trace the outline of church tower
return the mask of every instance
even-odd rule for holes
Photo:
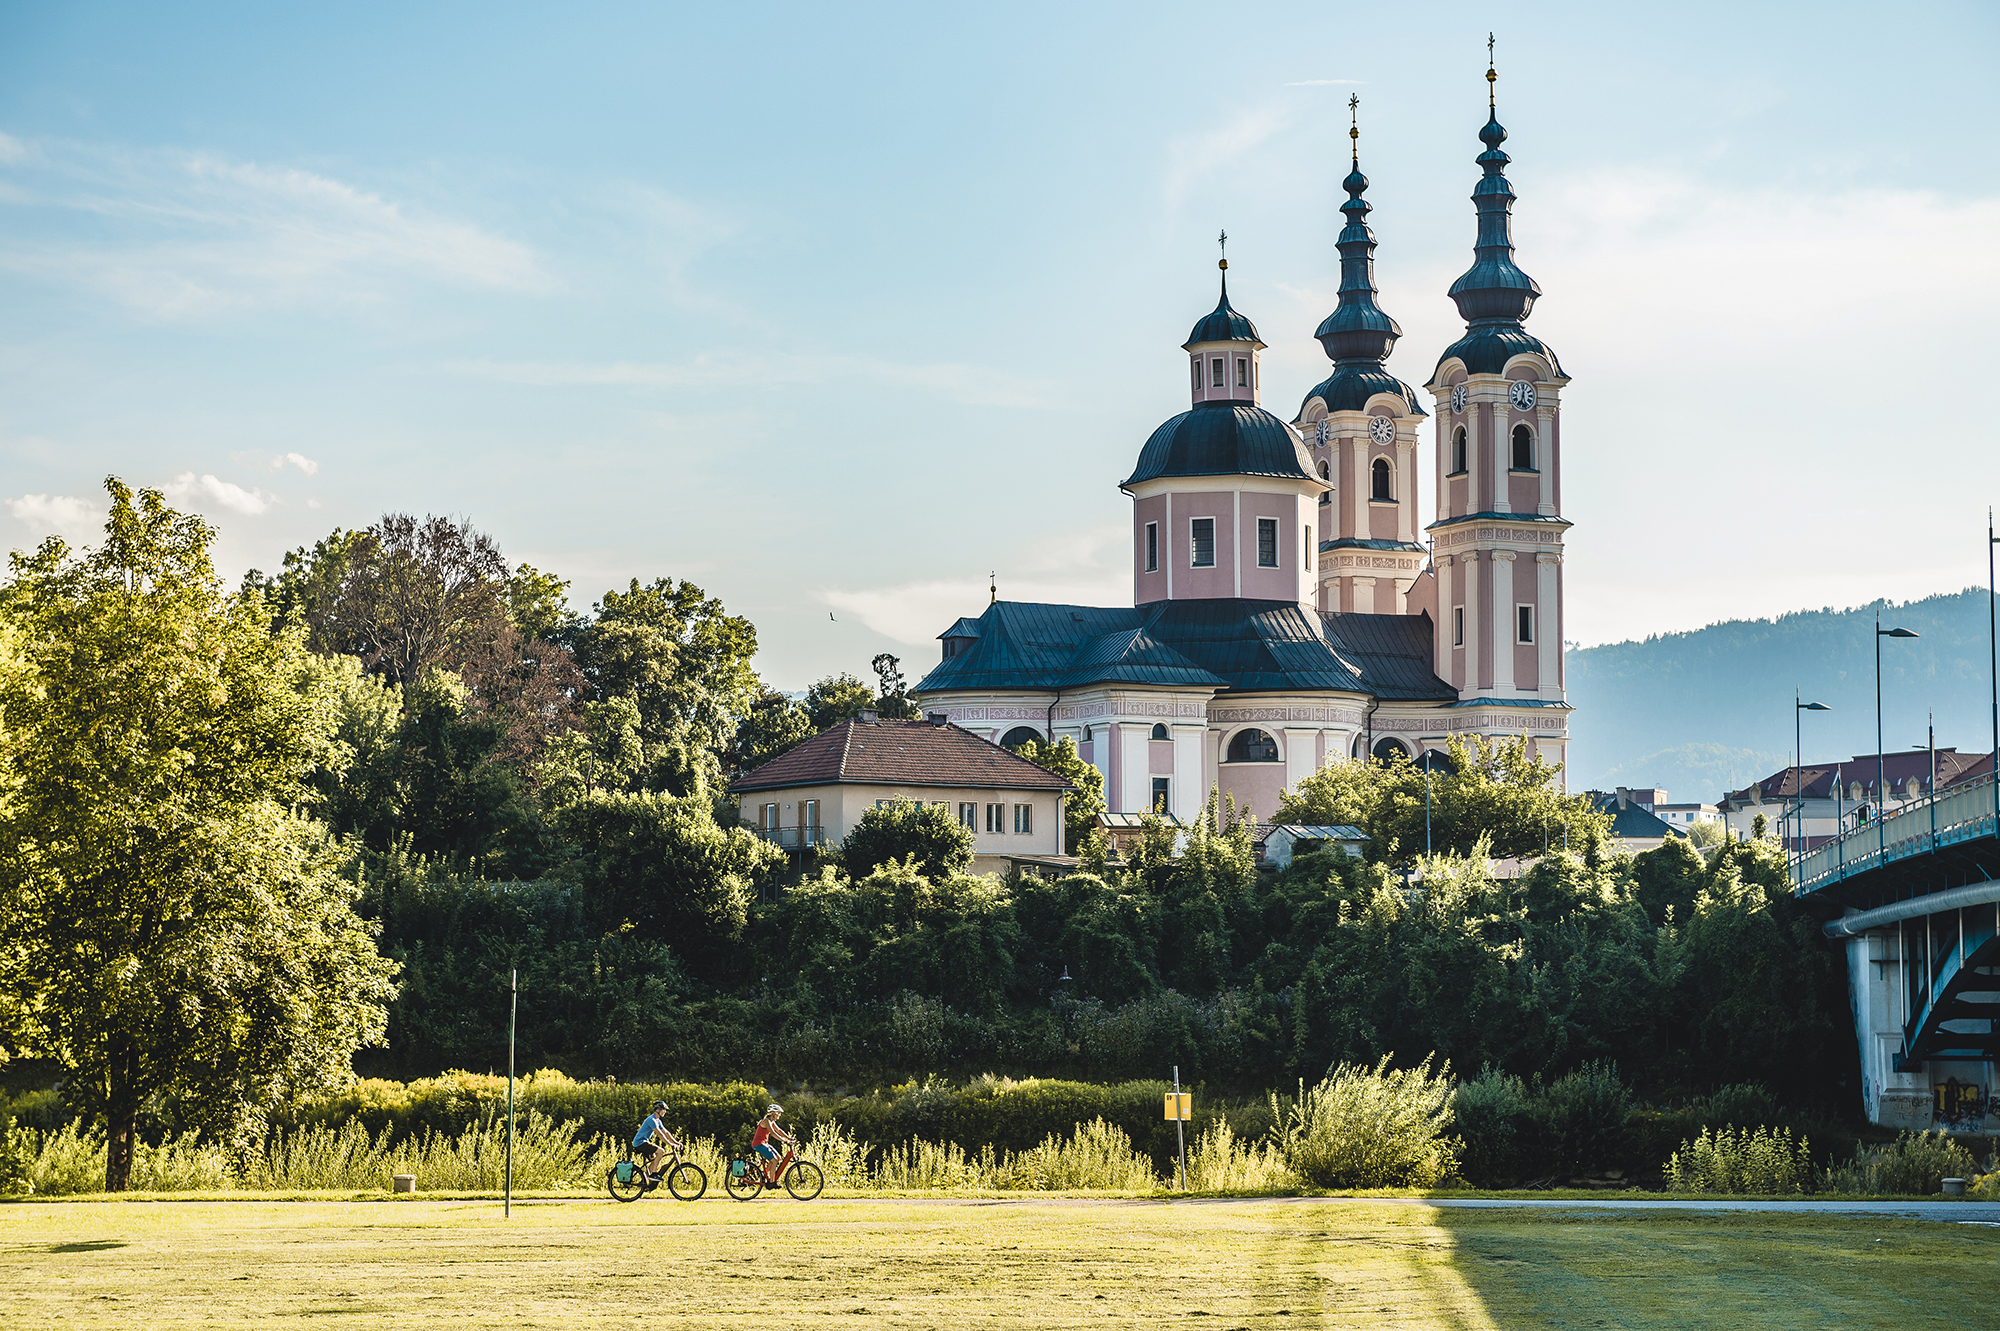
[[[1396,322],[1377,305],[1373,261],[1376,239],[1366,220],[1372,208],[1363,195],[1370,183],[1358,166],[1358,97],[1351,97],[1351,170],[1342,184],[1349,197],[1340,209],[1347,219],[1338,239],[1341,275],[1337,306],[1314,334],[1333,363],[1333,374],[1307,394],[1294,425],[1309,444],[1316,473],[1333,488],[1320,498],[1322,536],[1317,583],[1317,607],[1328,612],[1407,614],[1406,596],[1423,568],[1423,547],[1416,542],[1418,426],[1425,413],[1414,390],[1385,371],[1384,364],[1401,332]]]
[[[1568,381],[1553,351],[1522,327],[1541,289],[1513,260],[1510,211],[1516,197],[1504,171],[1511,158],[1500,148],[1507,136],[1495,112],[1495,70],[1489,62],[1489,119],[1480,132],[1482,178],[1471,195],[1479,215],[1474,264],[1448,292],[1466,323],[1466,334],[1444,352],[1428,385],[1436,410],[1436,518],[1430,525],[1438,603],[1435,673],[1457,689],[1461,703],[1506,704],[1519,719],[1479,728],[1495,734],[1529,732],[1541,757],[1560,762],[1567,735],[1563,653],[1562,561],[1564,536],[1570,525],[1561,515],[1560,396]],[[1556,709],[1553,715],[1532,719],[1518,710],[1524,706]]]

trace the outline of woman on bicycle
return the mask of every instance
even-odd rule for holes
[[[783,1110],[778,1104],[773,1103],[768,1106],[764,1116],[754,1130],[751,1143],[753,1151],[762,1160],[762,1169],[767,1183],[774,1185],[777,1181],[773,1171],[780,1152],[770,1143],[773,1137],[790,1146],[796,1146],[796,1139],[779,1127],[777,1121],[782,1116]]]
[[[664,1100],[654,1100],[650,1113],[640,1124],[632,1141],[632,1150],[651,1152],[642,1168],[649,1178],[653,1178],[670,1151],[678,1158],[682,1145],[664,1122],[668,1106]]]

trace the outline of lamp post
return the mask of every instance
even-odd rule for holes
[[[1921,635],[1903,628],[1882,629],[1879,608],[1876,615],[1875,638],[1875,701],[1877,717],[1877,759],[1878,777],[1875,795],[1875,816],[1878,828],[1878,865],[1886,865],[1886,831],[1882,821],[1885,810],[1882,709],[1881,670],[1881,640],[1885,637],[1915,639]]]
[[[1426,855],[1432,854],[1431,785],[1431,774],[1437,765],[1450,761],[1434,749],[1426,749],[1418,761],[1418,765],[1423,769],[1425,780],[1425,813]]]
[[[2000,837],[2000,632],[1996,632],[1995,602],[1996,598],[1994,546],[2000,543],[2000,537],[1995,537],[1992,508],[1989,508],[1989,648],[1992,694],[1993,744],[1993,762],[1990,774],[1994,793],[1995,834]]]
[[[1793,835],[1797,843],[1795,873],[1795,891],[1802,890],[1805,840],[1803,813],[1803,790],[1801,782],[1802,752],[1802,738],[1801,717],[1804,710],[1825,711],[1832,709],[1819,702],[1803,703],[1799,690],[1795,686],[1795,759],[1793,777],[1794,796]]]

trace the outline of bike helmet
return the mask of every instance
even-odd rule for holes
[[[668,1108],[667,1103],[663,1100],[656,1100],[651,1104],[651,1109],[656,1112],[665,1112]]]
[[[782,1116],[783,1111],[781,1106],[775,1103],[768,1105],[765,1112],[767,1116],[775,1115]]]

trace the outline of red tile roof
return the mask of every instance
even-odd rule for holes
[[[825,731],[730,783],[729,790],[744,791],[842,783],[1020,790],[1069,790],[1066,780],[983,738],[955,726],[883,718],[877,721],[851,720]]]

